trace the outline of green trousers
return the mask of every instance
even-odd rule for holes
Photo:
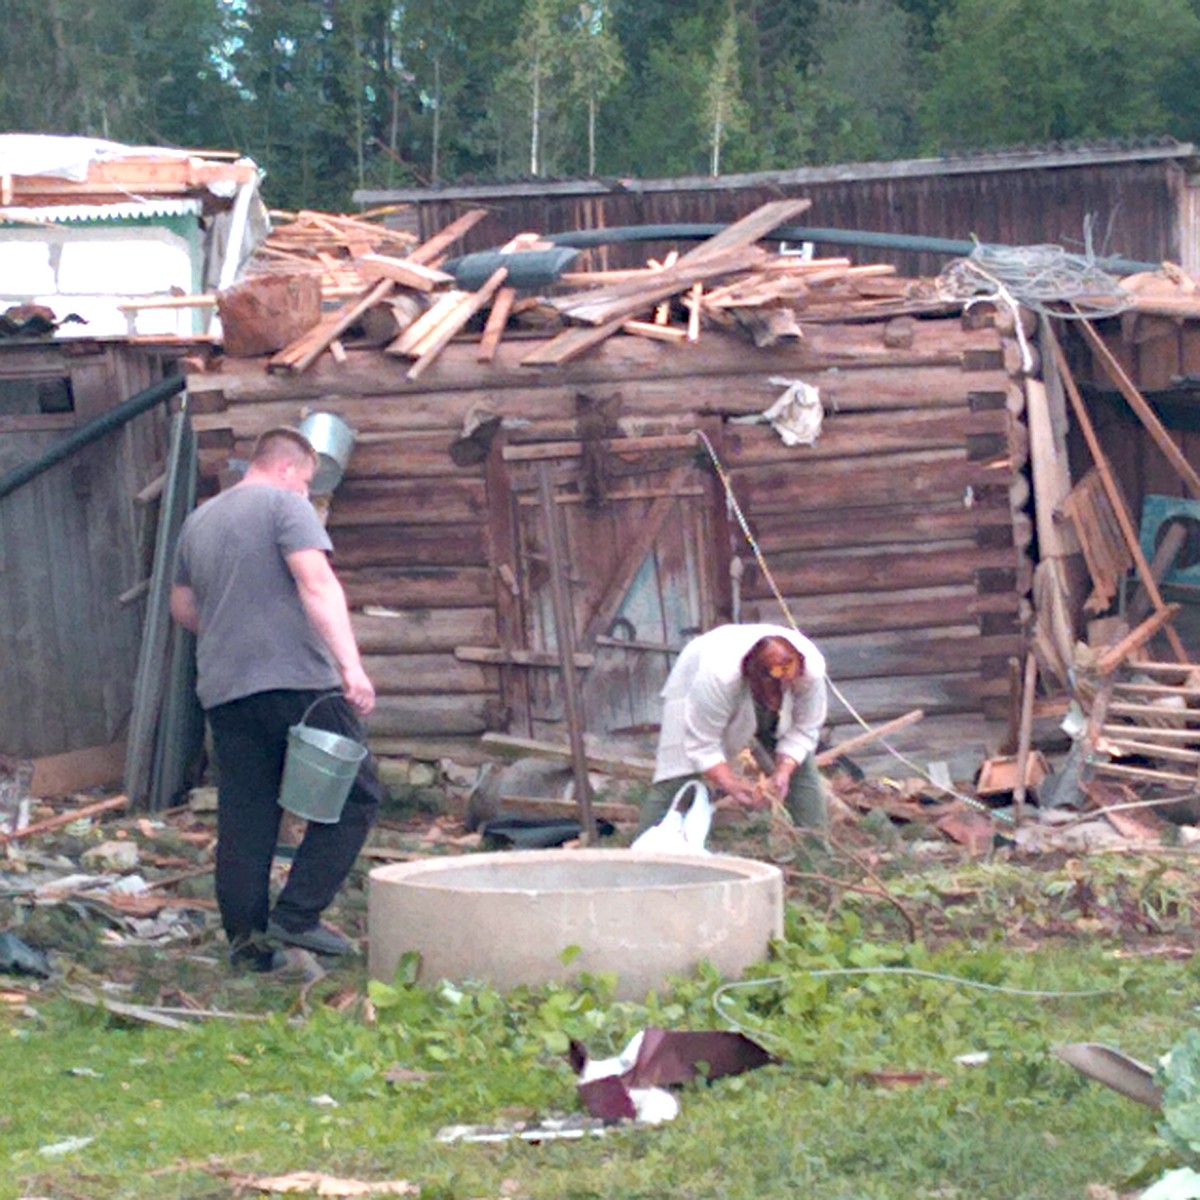
[[[824,784],[813,755],[809,754],[797,766],[790,778],[785,805],[796,826],[824,834],[828,827],[828,816]],[[677,790],[690,780],[699,779],[700,775],[686,775],[654,783],[640,806],[639,832],[657,823],[667,811]]]

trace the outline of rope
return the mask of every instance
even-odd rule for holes
[[[775,580],[734,492],[731,479],[705,432],[697,428],[693,431],[703,444],[725,491],[728,510],[733,514],[756,561],[790,627],[797,633],[801,631]],[[878,738],[879,744],[897,760],[938,789],[994,820],[1015,826],[1015,817],[992,810],[981,802],[933,779],[925,768],[916,763],[899,751],[884,738]],[[867,732],[874,732],[873,727],[859,713],[844,694],[828,676],[826,684],[856,722]]]
[[[1097,266],[1091,246],[1091,217],[1085,220],[1085,254],[1073,254],[1056,245],[1013,247],[978,244],[968,257],[953,261],[937,278],[937,294],[944,300],[966,300],[968,305],[979,300],[999,300],[1015,310],[1015,302],[1041,314],[1076,319],[1091,319],[1116,315],[1128,309],[1131,300],[1116,278]],[[1018,338],[1023,341],[1017,321]]]

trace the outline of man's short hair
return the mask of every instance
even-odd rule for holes
[[[297,430],[290,427],[274,427],[263,432],[256,440],[251,455],[251,463],[260,466],[270,466],[282,463],[290,463],[298,466],[304,462],[310,462],[315,466],[320,464],[317,453],[306,437]]]

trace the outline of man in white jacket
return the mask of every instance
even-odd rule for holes
[[[818,737],[827,713],[826,667],[823,655],[809,639],[786,627],[767,624],[721,625],[692,639],[683,649],[663,689],[663,709],[653,792],[643,806],[642,827],[659,820],[677,787],[696,775],[740,806],[751,809],[768,808],[774,800],[783,800],[795,824],[822,833],[828,822],[823,786],[814,758]],[[736,774],[731,761],[757,740],[771,769],[764,789]]]

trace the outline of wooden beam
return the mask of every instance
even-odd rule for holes
[[[454,335],[464,328],[470,319],[488,303],[507,277],[507,267],[502,266],[495,271],[478,291],[474,293],[439,326],[436,334],[428,345],[421,343],[421,354],[405,374],[409,380],[416,380],[438,356]]]
[[[525,650],[508,650],[501,648],[473,646],[456,646],[454,650],[455,657],[463,661],[496,665],[511,665],[527,667],[543,667],[557,669],[561,666],[559,655],[545,652]],[[594,655],[586,653],[575,653],[574,660],[576,667],[584,670],[592,668],[595,664]]]
[[[1048,321],[1045,326],[1045,337],[1057,366],[1060,377],[1067,391],[1073,410],[1128,546],[1136,564],[1145,589],[1156,611],[1161,614],[1166,606],[1140,545],[1139,540],[1078,388],[1071,373],[1052,324]],[[1179,661],[1186,662],[1188,655],[1178,634],[1171,626],[1166,625],[1166,635]]]
[[[570,763],[572,755],[570,747],[492,732],[482,734],[480,742],[485,749],[508,758],[532,757]],[[586,754],[588,769],[594,772],[620,778],[649,780],[653,778],[655,767],[654,761],[607,755],[591,751]]]
[[[832,765],[839,757],[914,724],[921,720],[925,715],[923,710],[918,709],[879,725],[817,754],[814,762],[819,768]]]
[[[516,289],[509,287],[503,287],[496,294],[482,334],[477,358],[478,362],[489,362],[493,360],[516,299]]]
[[[28,825],[22,829],[7,833],[0,832],[0,845],[5,845],[9,843],[68,825],[76,820],[127,807],[129,800],[124,794],[104,800],[74,808],[48,819]]]
[[[1080,320],[1078,325],[1106,373],[1115,384],[1150,434],[1156,444],[1187,486],[1193,497],[1200,500],[1200,477],[1171,437],[1151,407],[1132,382],[1120,364],[1088,320]]]
[[[433,269],[411,259],[372,253],[367,253],[352,260],[360,275],[369,283],[384,277],[415,290],[427,292],[440,285],[454,283],[454,277],[448,273]]]
[[[391,279],[381,279],[357,298],[327,316],[315,327],[289,346],[280,351],[268,361],[268,370],[301,374],[347,329],[371,306],[381,301],[396,287]]]
[[[1122,639],[1104,651],[1097,660],[1096,669],[1102,675],[1108,675],[1125,661],[1134,652],[1143,646],[1180,611],[1182,606],[1176,603],[1166,605],[1149,617]],[[1186,662],[1186,655],[1180,660]]]
[[[487,209],[471,209],[445,227],[441,231],[414,248],[407,257],[407,261],[423,265],[427,265],[440,256],[456,241],[466,234],[488,214]]]

